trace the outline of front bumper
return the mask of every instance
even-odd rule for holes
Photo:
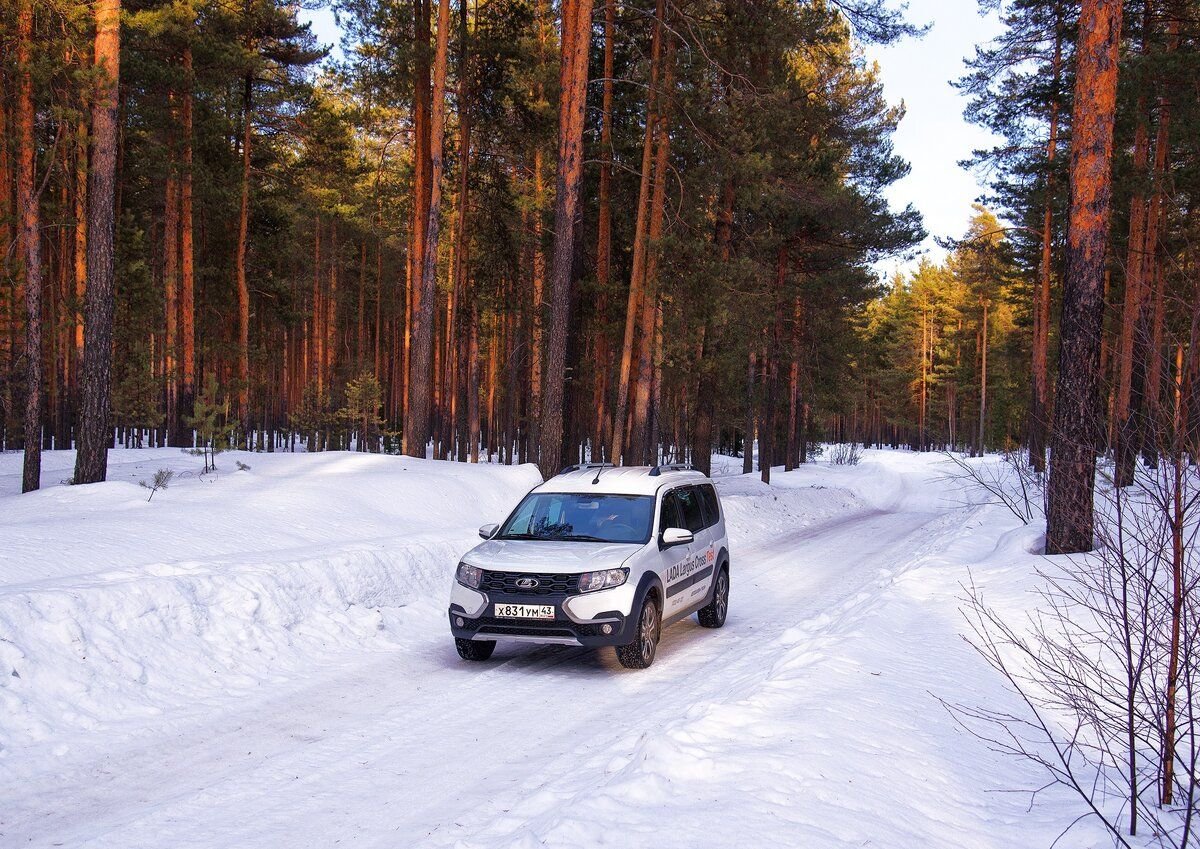
[[[584,618],[573,613],[571,609],[596,608],[599,602],[611,605],[619,600],[615,596],[625,596],[623,587],[584,595],[517,595],[468,591],[474,599],[456,591],[448,610],[449,624],[454,637],[462,639],[491,640],[511,640],[540,643],[551,643],[592,647],[623,645],[632,641],[637,624],[633,619],[617,609],[601,610]],[[494,605],[504,603],[534,605],[554,605],[556,617],[552,620],[500,618],[494,616]],[[456,590],[466,589],[456,584]]]

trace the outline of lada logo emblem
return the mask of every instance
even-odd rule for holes
[[[525,577],[516,580],[515,584],[517,588],[524,589],[531,589],[535,588],[539,585],[539,581],[535,578]]]

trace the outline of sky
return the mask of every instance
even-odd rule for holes
[[[987,131],[967,123],[962,116],[966,101],[949,83],[965,74],[964,58],[973,55],[975,45],[991,40],[1001,32],[998,16],[980,17],[975,0],[908,0],[908,17],[913,23],[932,26],[924,38],[907,40],[890,47],[869,46],[865,51],[869,59],[878,62],[887,99],[894,104],[903,101],[908,111],[894,137],[896,151],[913,166],[909,176],[893,185],[888,192],[889,201],[898,209],[911,202],[923,215],[929,236],[922,247],[934,261],[945,255],[933,237],[959,237],[965,232],[973,203],[986,189],[973,173],[956,165],[975,149],[991,146],[995,138]],[[886,261],[879,270],[891,271],[898,265],[908,269],[913,263]]]
[[[964,58],[973,54],[975,45],[992,39],[1002,30],[996,15],[980,17],[975,0],[908,0],[908,19],[917,25],[930,25],[930,31],[921,39],[908,39],[889,47],[868,46],[865,50],[868,60],[878,62],[888,102],[904,103],[908,111],[894,138],[896,152],[912,164],[911,174],[888,189],[888,199],[896,209],[911,203],[922,213],[929,236],[919,250],[936,261],[945,255],[934,237],[958,237],[966,230],[972,205],[985,189],[973,173],[956,165],[977,148],[990,146],[993,138],[985,131],[966,122],[962,116],[966,102],[949,83],[965,73]],[[329,8],[301,12],[321,41],[335,46],[341,35]],[[905,271],[916,265],[913,261],[887,260],[876,265],[878,273],[889,276],[898,267]]]

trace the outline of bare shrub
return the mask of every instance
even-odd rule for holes
[[[1051,783],[1070,787],[1084,803],[1085,813],[1101,820],[1117,845],[1128,846],[1132,835],[1161,846],[1186,847],[1200,844],[1194,832],[1200,741],[1192,697],[1199,680],[1193,650],[1200,645],[1195,589],[1200,576],[1196,506],[1200,498],[1200,475],[1183,451],[1161,456],[1156,468],[1143,470],[1131,488],[1102,487],[1097,514],[1098,548],[1092,554],[1044,562],[1037,572],[1042,584],[1038,607],[1022,622],[1009,621],[987,604],[978,587],[969,586],[964,612],[970,627],[969,641],[1019,696],[1025,709],[1018,715],[978,706],[947,704],[963,726],[1000,751],[1033,761],[1047,771]]]
[[[831,446],[830,457],[830,462],[834,465],[843,465],[854,466],[858,465],[861,460],[861,449],[858,443],[854,442],[847,442],[845,443],[837,443]]]
[[[956,467],[951,477],[985,496],[985,503],[994,503],[1003,505],[1025,525],[1045,518],[1045,474],[1037,471],[1030,463],[1027,455],[1017,449],[1001,453],[1002,462],[970,462],[960,454],[950,451],[943,453]]]

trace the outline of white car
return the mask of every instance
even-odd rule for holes
[[[722,511],[713,481],[686,466],[616,467],[609,464],[588,464],[569,468],[529,492],[504,523],[479,528],[485,541],[467,553],[457,567],[449,605],[449,622],[459,655],[466,660],[487,660],[499,639],[587,646],[615,646],[618,660],[628,668],[646,668],[653,662],[662,627],[696,612],[701,626],[720,629],[727,616],[730,584],[730,553]]]

